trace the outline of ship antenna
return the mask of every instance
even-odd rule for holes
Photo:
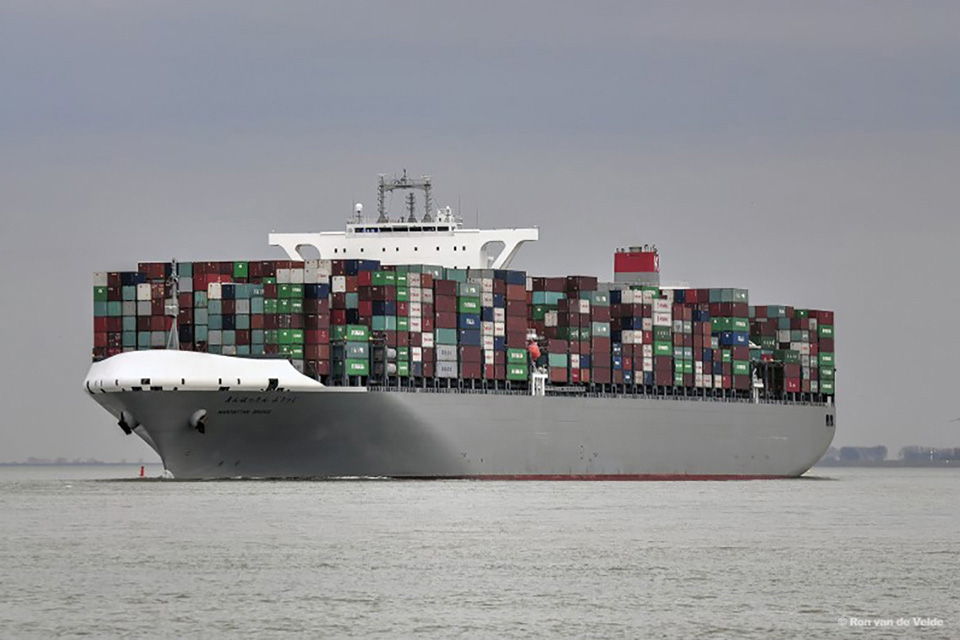
[[[409,214],[407,221],[413,223],[417,222],[415,214],[415,207],[416,205],[414,192],[407,193],[407,206]]]

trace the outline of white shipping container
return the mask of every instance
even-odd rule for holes
[[[819,382],[817,381],[811,381],[810,384],[811,393],[819,393]]]
[[[217,300],[222,299],[222,284],[218,282],[208,283],[208,300]]]
[[[659,312],[654,312],[652,320],[653,320],[653,326],[671,327],[672,321],[671,314],[667,313]]]
[[[674,290],[670,289],[662,290],[662,295],[667,302],[672,305],[675,298],[674,294]]]
[[[95,272],[93,275],[93,287],[104,287],[108,286],[108,274],[105,272]]]
[[[801,343],[799,346],[799,350],[801,354],[801,355],[805,355],[809,356],[810,352],[810,344],[808,343]]]
[[[494,282],[492,278],[481,278],[481,289],[483,293],[493,293],[494,288],[492,283]]]
[[[505,322],[505,309],[501,307],[499,308],[494,308],[494,322]]]
[[[702,375],[703,371],[703,362],[701,361],[694,361],[694,370],[695,374]]]
[[[422,347],[410,347],[411,360],[414,362],[422,362]]]
[[[485,349],[483,353],[484,355],[484,364],[489,365],[495,365],[495,352],[491,349]]]
[[[703,380],[704,376],[702,374],[698,373],[694,375],[695,387],[703,387],[704,385]]]
[[[483,292],[481,295],[481,306],[486,307],[493,307],[494,301],[492,292]]]
[[[642,291],[641,294],[642,304],[652,304],[654,300],[653,291]]]
[[[408,293],[409,300],[412,304],[415,302],[419,304],[423,302],[423,294],[422,289],[418,286],[414,286],[409,288]]]
[[[421,332],[423,327],[422,320],[421,316],[413,316],[409,318],[409,330],[412,332]]]
[[[580,354],[570,354],[569,358],[570,360],[570,368],[580,368]]]
[[[818,328],[818,320],[815,318],[809,318],[809,327],[811,331],[816,331]]]
[[[526,290],[528,291],[532,291],[533,289],[533,278],[529,275],[526,279]]]
[[[346,293],[346,276],[338,275],[331,278],[331,291],[334,293]]]
[[[236,315],[245,315],[250,313],[250,299],[237,299],[235,302],[235,309]]]
[[[722,388],[723,384],[722,383],[722,375],[720,374],[714,374],[713,378],[714,384],[714,388]]]
[[[679,334],[683,333],[683,320],[674,320],[672,324],[672,328],[673,332]]]
[[[800,359],[802,368],[803,367],[807,367],[809,368],[811,364],[811,357],[808,353],[807,355],[801,355]]]
[[[653,344],[642,344],[642,356],[645,358],[653,358]]]
[[[304,284],[304,270],[301,268],[290,269],[290,284]]]
[[[623,330],[621,335],[621,339],[623,344],[636,344],[634,336],[635,332],[634,330]]]
[[[692,334],[693,332],[692,321],[689,321],[685,320],[682,327],[683,333],[688,334]]]
[[[433,332],[423,332],[421,338],[421,343],[422,347],[430,348],[434,346],[434,336]]]
[[[580,299],[579,301],[578,310],[580,314],[590,314],[590,300]]]
[[[624,304],[643,304],[643,296],[641,291],[631,290],[623,290],[621,296],[621,302]]]
[[[277,284],[290,284],[291,282],[290,269],[286,268],[281,268],[276,270],[276,280]]]
[[[138,301],[149,301],[151,298],[151,287],[149,283],[141,283],[136,285],[136,296]]]
[[[652,318],[646,317],[642,318],[641,325],[643,331],[650,332],[653,330],[653,322]]]
[[[505,337],[505,322],[494,322],[494,333],[495,337]]]
[[[422,302],[426,304],[433,304],[434,300],[434,293],[432,288],[422,288]]]
[[[494,348],[494,343],[495,339],[492,333],[492,325],[491,328],[491,335],[484,334],[482,337],[482,347],[484,350],[488,350],[492,352]]]
[[[417,288],[421,287],[421,274],[417,273],[407,273],[407,284],[411,289],[416,287]]]
[[[435,351],[435,356],[437,361],[457,361],[458,357],[458,347],[454,345],[437,345]]]
[[[553,310],[546,312],[544,320],[545,326],[550,327],[554,327],[558,326],[558,311]]]
[[[459,368],[457,362],[437,361],[434,370],[436,378],[455,378],[459,377]]]
[[[139,301],[136,304],[137,316],[150,316],[152,313],[152,306],[149,300]]]
[[[778,342],[783,343],[787,343],[791,342],[791,334],[790,330],[778,330],[777,336]]]
[[[408,304],[408,316],[412,318],[413,317],[418,317],[422,316],[422,303],[418,301],[409,301]]]
[[[664,313],[669,314],[672,312],[672,308],[671,304],[668,300],[662,299],[655,299],[652,301],[653,311],[655,313]]]
[[[644,357],[642,360],[643,372],[650,372],[654,371],[654,361],[652,357]]]
[[[489,321],[485,321],[481,323],[481,335],[493,337],[495,334],[494,322]]]

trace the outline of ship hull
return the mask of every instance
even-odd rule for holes
[[[543,397],[463,393],[361,392],[330,388],[320,391],[283,392],[187,391],[131,391],[97,394],[96,399],[115,415],[133,415],[139,424],[135,430],[159,453],[166,469],[179,479],[242,477],[353,477],[518,479],[711,479],[795,477],[801,475],[821,457],[831,443],[834,429],[825,425],[833,407],[657,399]],[[203,434],[188,422],[198,409],[208,412]]]

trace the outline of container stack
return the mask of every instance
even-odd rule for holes
[[[368,379],[461,381],[474,387],[486,382],[523,383],[529,380],[531,361],[527,348],[528,331],[540,335],[541,360],[551,385],[591,386],[624,385],[687,394],[702,389],[747,394],[758,377],[767,393],[834,394],[833,312],[780,306],[750,306],[746,289],[662,289],[658,287],[599,283],[594,277],[529,278],[521,271],[448,269],[427,265],[383,266],[372,260],[305,261],[176,263],[140,263],[136,272],[97,273],[94,277],[94,360],[100,360],[125,351],[166,348],[172,339],[180,349],[243,357],[279,357],[291,361],[299,370],[332,384],[359,384]],[[178,321],[176,335],[170,336],[174,318]],[[175,279],[178,296],[171,298]]]

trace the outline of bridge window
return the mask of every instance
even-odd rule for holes
[[[415,251],[419,250],[418,249],[415,245],[414,250]]]
[[[383,249],[382,247],[382,252],[385,252],[386,251],[385,246]]]
[[[456,252],[457,248],[455,245],[453,248],[454,252],[455,250]]]
[[[399,250],[399,247],[395,247],[397,248],[395,249],[398,253]]]
[[[361,254],[362,253],[364,252],[364,248],[361,247],[360,250]]]
[[[465,252],[466,248],[464,245],[462,248],[463,252],[464,250]]]
[[[336,247],[334,250],[335,255],[337,252],[338,254],[338,250]]]

